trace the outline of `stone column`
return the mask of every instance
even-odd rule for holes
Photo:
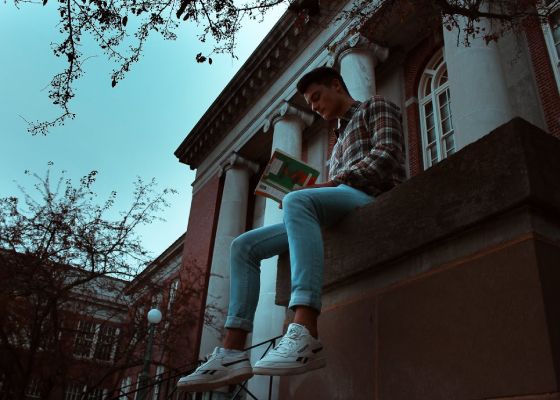
[[[328,137],[329,133],[328,129],[328,125],[326,122],[322,124],[321,128],[317,130],[315,134],[307,139],[307,163],[318,170],[320,173],[316,183],[321,183],[327,181],[328,177],[326,171],[326,162],[328,154]]]
[[[457,28],[450,31],[444,27],[445,54],[448,72],[451,102],[453,115],[453,122],[456,132],[455,136],[456,148],[458,150],[482,137],[492,130],[513,118],[513,112],[510,104],[505,76],[497,43],[492,41],[487,44],[483,39],[470,39],[470,47],[463,44],[464,32],[462,28],[459,38]],[[491,27],[487,20],[482,20],[476,24],[490,33]],[[466,25],[465,18],[457,16],[463,29]]]
[[[336,65],[340,65],[340,73],[344,80],[352,97],[356,100],[363,101],[376,94],[375,77],[375,68],[379,62],[384,62],[388,57],[388,49],[371,42],[360,34],[356,34],[338,47],[328,64],[331,68]]]
[[[212,319],[211,326],[204,325],[203,330],[200,349],[201,358],[212,352],[214,348],[221,345],[223,338],[223,328],[226,319],[229,302],[230,248],[231,243],[236,237],[245,232],[249,189],[249,178],[259,170],[258,164],[245,159],[234,152],[220,168],[219,173],[221,177],[225,172],[225,179],[215,240],[206,306],[211,306],[207,312]]]
[[[261,285],[252,338],[252,343],[257,344],[281,335],[285,318],[285,307],[275,306],[277,267],[278,257],[261,261]],[[265,123],[264,129],[265,133],[274,128],[272,151],[277,148],[301,160],[302,144],[302,132],[314,122],[313,114],[295,108],[285,101],[270,114]],[[283,212],[278,207],[278,203],[266,198],[266,207],[264,217],[264,226],[283,222]],[[256,376],[249,381],[249,389],[258,398],[268,398],[269,377]],[[251,355],[251,361],[253,365],[259,360],[266,347],[262,347],[254,350]],[[274,378],[273,399],[278,399],[278,378]]]

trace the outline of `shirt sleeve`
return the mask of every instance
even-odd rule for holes
[[[365,187],[381,187],[384,179],[391,175],[404,161],[403,147],[402,116],[398,107],[384,100],[377,99],[366,102],[359,118],[358,136],[356,140],[361,150],[363,156],[332,178],[336,185],[345,184],[359,189]],[[357,145],[353,142],[352,146]]]

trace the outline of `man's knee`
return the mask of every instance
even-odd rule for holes
[[[283,209],[287,210],[307,205],[309,201],[309,197],[305,190],[301,190],[299,191],[295,191],[287,194],[282,201]]]
[[[245,261],[250,260],[254,262],[260,262],[264,257],[260,252],[258,244],[258,240],[256,241],[255,231],[249,231],[242,234],[236,238],[232,241],[230,250],[232,259],[244,260]]]
[[[246,253],[248,249],[248,242],[246,232],[239,236],[234,239],[231,244],[231,249],[230,249],[232,254],[241,253]]]

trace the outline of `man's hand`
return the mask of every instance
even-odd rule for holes
[[[310,189],[318,188],[329,187],[333,187],[338,186],[332,181],[327,181],[327,182],[316,184],[311,185],[303,187],[296,189],[293,191]],[[279,209],[282,209],[282,200],[279,205]]]
[[[332,181],[327,181],[327,182],[316,184],[311,185],[297,189],[295,190],[300,190],[316,188],[329,187],[334,187],[337,185]]]

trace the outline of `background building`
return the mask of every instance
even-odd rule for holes
[[[57,274],[41,276],[35,272],[32,276],[23,269],[33,267],[25,256],[2,252],[1,274],[9,279],[14,290],[3,294],[3,306],[15,309],[2,318],[2,333],[10,336],[3,338],[0,350],[3,355],[0,365],[0,400],[25,399],[98,400],[110,398],[139,399],[141,387],[139,377],[145,366],[144,360],[148,352],[151,363],[147,371],[153,379],[147,391],[147,399],[169,398],[178,379],[197,365],[193,350],[197,345],[184,334],[188,327],[198,325],[202,310],[195,307],[200,296],[200,272],[194,269],[180,268],[185,245],[183,234],[131,282],[105,276],[90,279],[86,271],[70,267],[56,266]],[[154,327],[153,346],[147,350],[151,325],[147,317],[148,311],[158,309],[164,318]],[[46,313],[44,304],[50,300],[60,303]],[[85,282],[71,288],[71,283],[81,279]],[[67,289],[71,291],[68,296],[58,293]],[[27,296],[24,290],[32,290],[34,294]],[[32,281],[28,284],[21,281],[26,277]],[[14,268],[20,269],[20,273],[15,273]],[[59,274],[62,281],[56,281]]]

